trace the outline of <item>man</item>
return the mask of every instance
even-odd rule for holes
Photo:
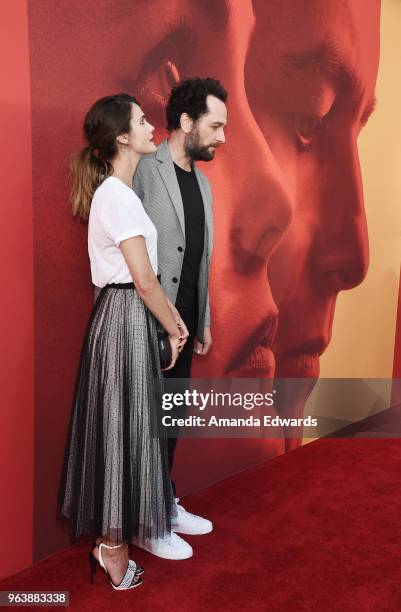
[[[171,302],[175,304],[189,332],[189,336],[174,368],[164,374],[168,379],[190,379],[193,351],[202,356],[207,354],[212,344],[208,285],[213,236],[213,227],[210,186],[208,180],[195,165],[195,161],[213,161],[216,149],[225,142],[224,129],[227,122],[227,112],[226,105],[227,93],[217,80],[195,78],[182,81],[173,88],[166,109],[169,138],[161,143],[155,155],[147,156],[141,160],[134,178],[134,188],[158,231],[158,255],[161,283]],[[136,541],[138,545],[163,558],[180,559],[192,556],[192,547],[173,532],[170,538],[156,540]],[[213,529],[212,522],[187,512],[181,505],[177,504],[178,518],[173,527],[173,531],[188,534],[205,534]],[[169,438],[169,462],[171,471],[177,438]],[[182,389],[182,381],[172,382],[172,390]]]

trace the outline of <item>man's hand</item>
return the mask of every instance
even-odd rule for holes
[[[167,301],[181,335],[182,338],[178,346],[178,350],[180,353],[189,335],[188,330],[177,309],[170,301],[167,297]]]
[[[209,325],[204,328],[203,344],[196,339],[194,345],[194,352],[199,355],[206,355],[209,351],[211,347],[212,343],[211,329]]]

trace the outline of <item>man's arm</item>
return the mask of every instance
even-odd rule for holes
[[[195,344],[194,351],[199,355],[206,355],[209,351],[212,344],[210,307],[209,288],[207,294],[207,299],[205,311],[204,336],[201,343],[197,337],[195,340]],[[210,183],[206,176],[202,174],[205,186],[208,193],[209,201],[211,210],[212,212],[212,192]],[[210,262],[212,246],[213,241],[211,241],[211,248],[208,254],[208,269],[207,271],[209,279],[210,277]],[[213,217],[212,219],[212,225],[213,223]]]
[[[211,327],[210,310],[209,295],[209,291],[208,289],[207,296],[207,300],[205,314],[205,326]]]
[[[209,351],[211,347],[212,343],[211,328],[208,326],[204,326],[204,333],[203,340],[201,343],[196,337],[194,344],[194,352],[199,355],[206,355]]]
[[[199,355],[206,355],[209,351],[211,347],[212,343],[210,316],[209,291],[207,293],[207,300],[205,314],[204,333],[202,341],[195,337],[194,349],[195,353]]]
[[[211,324],[210,311],[209,288],[208,287],[207,298],[205,317],[205,326],[210,327]],[[213,235],[213,199],[211,185],[207,177],[205,177],[207,186],[209,191],[209,199],[212,215],[212,221],[211,219],[212,227],[212,237]],[[213,237],[211,243],[211,248],[208,254],[208,277],[209,281],[208,286],[210,282],[210,262],[212,254],[213,244]]]

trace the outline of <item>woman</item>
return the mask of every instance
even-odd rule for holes
[[[69,519],[72,536],[97,533],[99,537],[89,555],[92,581],[97,564],[103,566],[114,589],[124,590],[141,585],[143,569],[128,559],[128,542],[134,537],[164,537],[171,532],[171,518],[176,516],[176,508],[169,476],[165,439],[158,436],[161,376],[155,317],[168,333],[172,354],[171,369],[189,334],[175,308],[168,301],[157,279],[157,231],[131,187],[134,172],[141,155],[155,151],[153,128],[147,121],[136,99],[126,93],[99,99],[88,112],[83,127],[88,144],[72,163],[72,202],[74,214],[89,220],[88,243],[93,284],[102,288],[90,317],[81,355],[58,501],[60,513]]]

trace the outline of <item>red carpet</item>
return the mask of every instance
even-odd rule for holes
[[[144,585],[130,592],[120,593],[112,591],[102,570],[98,569],[93,587],[89,582],[88,547],[80,545],[48,558],[1,583],[0,589],[70,590],[71,610],[140,610],[146,612],[160,609],[186,612],[246,610],[275,611],[401,611],[401,439],[323,439],[310,444],[229,479],[182,501],[188,509],[213,519],[216,529],[211,535],[187,538],[194,547],[194,557],[186,561],[164,561],[136,548],[131,549],[132,557],[145,566]]]

